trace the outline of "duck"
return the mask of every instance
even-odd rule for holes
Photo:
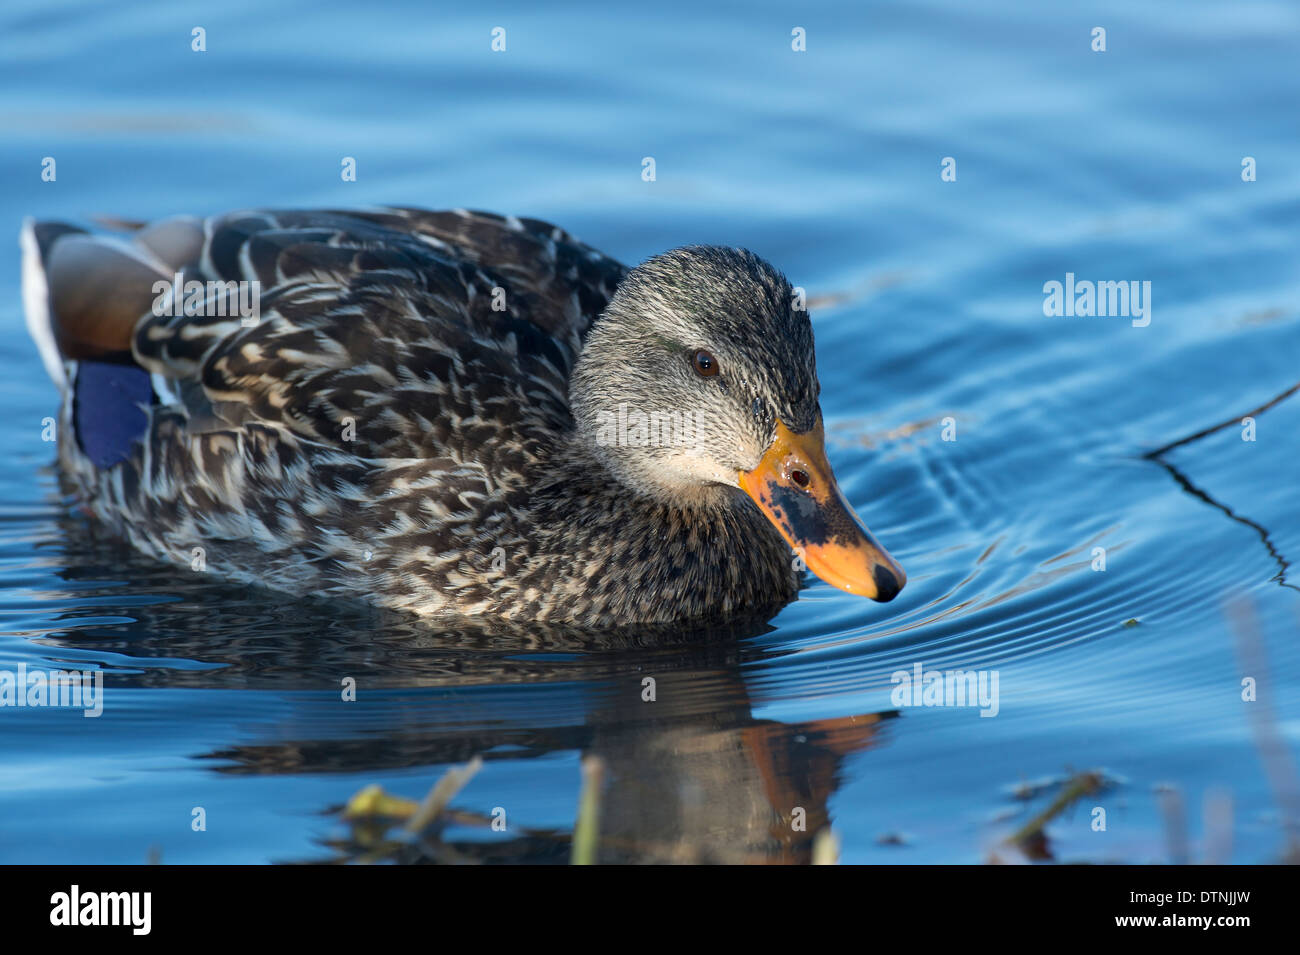
[[[854,513],[828,463],[810,316],[786,277],[750,250],[702,245],[675,248],[629,268],[546,221],[479,211],[384,207],[360,210],[250,211],[89,225],[26,220],[21,235],[24,310],[30,334],[61,397],[56,454],[63,483],[79,508],[142,553],[182,568],[299,597],[350,599],[423,617],[474,617],[592,627],[708,621],[775,612],[796,598],[805,568],[840,590],[884,603],[900,593],[907,576]]]

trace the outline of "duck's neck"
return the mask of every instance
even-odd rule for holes
[[[549,619],[566,618],[599,626],[615,622],[656,622],[718,618],[735,614],[774,611],[795,597],[798,579],[792,554],[779,534],[739,490],[719,485],[699,485],[666,501],[663,488],[632,489],[595,454],[573,437],[556,449],[543,480],[530,490],[526,507],[530,534],[530,558],[524,571],[524,587],[544,588],[554,596],[542,614]]]

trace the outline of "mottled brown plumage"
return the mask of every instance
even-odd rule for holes
[[[142,551],[165,560],[297,594],[352,597],[422,614],[480,614],[590,626],[710,618],[775,609],[794,597],[798,580],[789,545],[736,484],[735,473],[754,468],[772,442],[776,420],[801,433],[820,423],[810,324],[781,275],[747,251],[699,247],[669,252],[631,271],[547,223],[484,213],[385,209],[361,212],[245,212],[203,220],[179,218],[138,230],[120,245],[60,224],[27,227],[25,293],[29,322],[64,393],[59,460],[85,506]],[[114,460],[86,432],[91,394],[73,357],[147,371],[153,385],[138,435]],[[130,322],[121,319],[178,270],[185,281],[260,282],[260,314],[254,323],[217,310],[210,293],[199,315],[178,314],[165,294]],[[610,416],[620,404],[638,411],[692,411],[698,426],[687,444],[604,440]],[[691,367],[692,355],[705,348],[721,362],[722,374],[704,380]],[[60,353],[52,356],[42,320],[52,327]],[[76,287],[79,274],[94,279],[93,295]]]

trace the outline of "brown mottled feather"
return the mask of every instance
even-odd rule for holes
[[[66,395],[60,461],[89,508],[147,554],[296,593],[355,597],[420,613],[485,614],[591,625],[711,617],[779,605],[792,598],[797,581],[780,538],[753,507],[701,513],[630,496],[573,439],[568,383],[587,333],[627,273],[623,266],[545,222],[482,213],[384,209],[364,212],[238,212],[205,220],[171,219],[134,233],[138,257],[57,226],[37,226],[60,345],[68,359],[130,347],[135,362],[169,384],[149,414],[147,431],[125,462],[96,469],[77,447]],[[261,282],[260,319],[247,326],[236,316],[152,314],[152,283],[178,269],[188,282]]]

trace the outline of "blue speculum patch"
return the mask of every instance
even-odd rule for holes
[[[132,444],[144,434],[148,422],[144,409],[154,401],[149,373],[137,367],[116,363],[81,361],[77,367],[73,413],[73,421],[76,438],[83,451],[98,468],[111,467],[128,456]]]

